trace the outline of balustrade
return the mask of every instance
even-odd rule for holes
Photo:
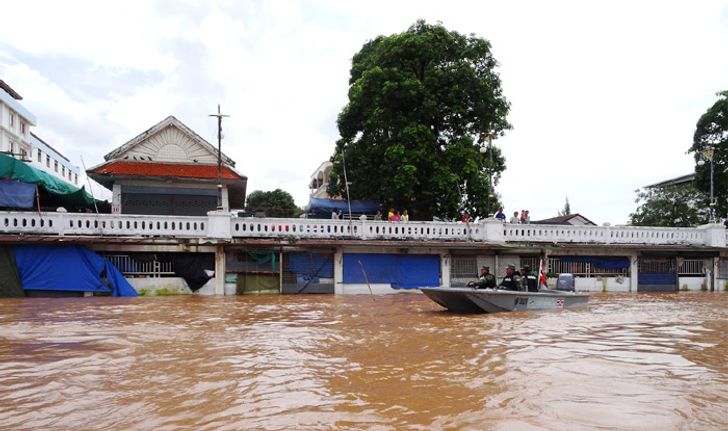
[[[640,244],[653,245],[689,245],[726,246],[728,235],[719,225],[708,225],[696,228],[613,226],[524,225],[503,223],[493,220],[487,220],[476,223],[446,222],[403,222],[343,220],[250,218],[229,217],[219,213],[211,213],[206,217],[106,214],[9,212],[0,212],[0,234],[106,236],[143,236],[210,238],[229,240],[235,238],[383,240],[446,241],[500,243]]]

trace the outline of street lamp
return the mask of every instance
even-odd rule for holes
[[[703,158],[710,163],[710,205],[709,203],[710,211],[710,221],[715,223],[715,212],[714,189],[714,148],[708,147],[700,152]],[[700,160],[697,162],[698,166],[702,166],[706,163],[704,160]]]
[[[222,170],[221,147],[221,141],[223,136],[222,129],[222,118],[230,116],[221,113],[221,109],[218,103],[218,114],[209,114],[208,116],[212,117],[216,117],[218,121],[218,139],[217,162],[217,178],[218,182],[217,187],[217,211],[223,211],[222,186]]]
[[[493,188],[492,178],[493,162],[492,139],[492,135],[488,134],[480,137],[488,143],[487,147],[480,147],[479,151],[482,154],[488,153],[489,157],[489,165],[488,169],[489,181],[489,187],[488,194],[486,197],[486,217],[488,217],[490,213],[490,200],[495,197],[493,193],[492,194]]]

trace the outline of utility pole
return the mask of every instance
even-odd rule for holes
[[[217,186],[217,211],[223,211],[222,188],[222,183],[221,179],[222,173],[221,145],[222,135],[222,117],[229,117],[229,115],[222,115],[221,110],[220,104],[218,104],[218,110],[217,114],[208,114],[212,117],[217,117],[218,121],[218,139],[217,162],[218,162],[217,177],[218,181]]]

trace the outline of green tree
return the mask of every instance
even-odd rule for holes
[[[502,94],[500,79],[495,71],[497,64],[491,53],[489,41],[472,35],[466,36],[447,29],[440,24],[432,25],[420,20],[403,33],[378,37],[368,42],[354,55],[350,75],[349,102],[339,114],[337,124],[341,136],[331,159],[333,166],[328,189],[330,195],[347,196],[343,179],[345,159],[351,199],[375,199],[385,207],[407,208],[415,219],[428,219],[432,217],[453,218],[464,212],[481,217],[498,206],[498,196],[489,186],[489,173],[496,185],[505,167],[505,159],[497,148],[486,145],[487,138],[501,136],[510,126],[505,119],[510,106]]]
[[[728,91],[716,93],[719,98],[700,118],[697,123],[692,146],[688,153],[693,153],[695,159],[696,185],[697,189],[709,195],[710,189],[710,171],[711,167],[710,158],[712,149],[712,160],[714,172],[714,193],[716,204],[717,215],[725,215],[728,210],[728,160]],[[697,162],[705,161],[702,165]]]
[[[645,226],[690,227],[705,223],[708,218],[707,208],[708,196],[697,190],[692,183],[648,188],[636,190],[637,196],[635,203],[639,204],[635,212],[630,215],[630,221],[632,225]]]
[[[267,217],[286,218],[297,217],[303,212],[300,208],[296,206],[293,197],[287,192],[280,189],[270,191],[263,191],[257,190],[249,194],[246,201],[246,205],[245,209],[248,214],[253,215],[263,215]]]

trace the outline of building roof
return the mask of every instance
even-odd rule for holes
[[[15,99],[18,100],[22,100],[23,98],[11,87],[1,79],[0,80],[0,89],[4,90],[6,92]]]
[[[191,129],[175,117],[171,115],[135,137],[126,143],[105,155],[104,157],[107,161],[120,158],[125,153],[132,148],[156,134],[171,125],[177,128],[196,142],[206,149],[209,153],[214,154],[217,158],[217,148],[201,137]],[[221,152],[221,157],[223,164],[227,164],[234,167],[236,163],[230,158]]]
[[[643,188],[653,188],[669,186],[674,185],[680,185],[694,182],[695,176],[695,172],[677,177],[660,182],[645,186]]]
[[[590,225],[596,225],[596,224],[578,213],[570,214],[571,215],[559,216],[550,218],[531,222],[533,224],[546,224],[567,225],[571,225],[570,220],[577,218],[581,218],[584,223]]]
[[[190,164],[179,163],[143,162],[137,161],[117,160],[102,164],[92,168],[88,171],[90,174],[105,175],[137,176],[152,177],[169,177],[203,179],[217,179],[217,165]],[[224,180],[239,180],[248,178],[238,173],[229,167],[222,165],[221,178]]]

